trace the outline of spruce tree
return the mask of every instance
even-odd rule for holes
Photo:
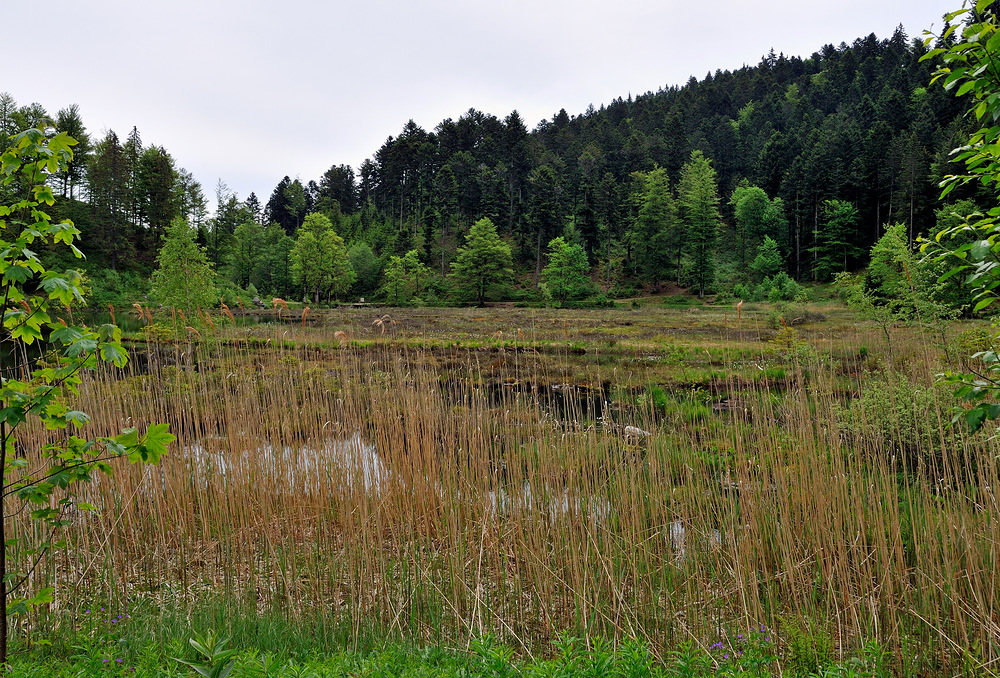
[[[721,220],[716,174],[709,159],[699,150],[695,150],[682,169],[678,190],[678,200],[682,221],[686,229],[691,262],[690,277],[693,287],[697,288],[699,297],[704,296],[706,289],[714,282],[715,268],[715,248],[718,230]]]

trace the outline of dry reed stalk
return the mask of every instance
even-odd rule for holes
[[[744,402],[727,419],[685,419],[684,408],[619,410],[653,432],[642,451],[595,423],[582,398],[549,403],[523,384],[570,383],[556,366],[514,354],[498,367],[484,368],[476,351],[453,353],[457,371],[443,378],[433,353],[378,344],[348,353],[301,349],[294,365],[283,348],[199,347],[217,371],[178,369],[151,355],[149,372],[105,370],[87,379],[82,395],[94,435],[114,434],[130,416],[134,424],[168,420],[180,442],[157,470],[122,468],[114,482],[97,482],[86,499],[121,511],[83,517],[72,526],[63,574],[109,566],[113,582],[177,583],[186,606],[213,589],[258,596],[262,607],[280,603],[293,618],[322,607],[332,619],[368,617],[407,634],[440,632],[463,638],[488,628],[533,650],[567,627],[617,637],[642,633],[661,652],[688,638],[711,639],[720,627],[776,626],[784,616],[824,621],[843,647],[873,637],[894,648],[922,633],[927,642],[941,642],[932,627],[963,648],[978,642],[988,662],[998,635],[996,499],[996,443],[966,440],[923,472],[906,467],[887,441],[869,435],[848,446],[840,430],[841,378],[833,367],[814,358],[789,358],[786,390],[776,398],[762,381],[729,383]],[[894,349],[898,356],[911,355],[913,374],[930,374],[937,358],[919,336],[904,335]],[[876,335],[854,333],[829,350],[844,352]],[[323,338],[321,328],[293,329],[298,345]],[[755,361],[775,360],[775,348],[760,343]],[[859,410],[859,426],[868,431],[878,413]],[[286,336],[273,327],[268,338],[281,347]],[[936,436],[949,441],[942,419]],[[32,431],[37,442],[52,433]],[[375,474],[375,453],[385,472]]]

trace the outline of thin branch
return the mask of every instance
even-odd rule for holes
[[[21,485],[15,482],[9,483],[3,486],[0,496],[7,497],[12,495],[22,488],[34,486],[48,479],[53,477],[66,470],[71,470],[83,466],[92,465],[104,461],[119,459],[120,455],[111,454],[106,457],[98,457],[94,459],[82,461],[71,465],[61,467],[57,470],[45,476],[32,480]],[[13,489],[16,485],[17,489]]]
[[[30,568],[18,582],[8,588],[7,595],[9,596],[20,587],[27,582],[31,575],[41,562],[45,554],[51,547],[51,542],[56,530],[61,526],[58,524],[54,524],[49,532],[49,536],[45,541],[41,549]],[[59,516],[60,520],[65,515],[66,507],[65,505],[60,509]]]

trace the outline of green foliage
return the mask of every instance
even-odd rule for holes
[[[356,279],[351,291],[357,296],[364,296],[369,295],[375,291],[381,271],[380,262],[368,244],[363,242],[356,242],[349,248],[348,253],[349,258],[356,275]]]
[[[961,431],[947,426],[949,421],[948,408],[952,400],[946,386],[937,385],[931,386],[911,384],[904,374],[888,373],[868,381],[860,396],[838,411],[838,420],[843,437],[857,445],[862,445],[864,441],[874,442],[885,454],[894,454],[907,461],[911,469],[930,464],[941,457],[942,450],[960,444]]]
[[[784,258],[776,241],[765,235],[763,243],[758,247],[756,256],[749,266],[750,269],[758,279],[774,276],[784,269]]]
[[[919,257],[919,264],[930,289],[930,295],[933,300],[959,312],[963,316],[971,316],[973,307],[971,287],[966,284],[966,275],[947,275],[954,265],[945,259],[932,256]],[[935,233],[950,231],[965,224],[970,220],[970,216],[980,212],[978,207],[972,200],[960,200],[943,206],[935,212]],[[949,247],[958,247],[972,242],[977,239],[974,231],[970,229],[960,229],[948,242]]]
[[[128,361],[117,326],[103,325],[95,330],[72,326],[55,316],[54,310],[82,300],[80,272],[72,270],[61,273],[44,268],[32,248],[62,246],[82,257],[74,242],[78,232],[71,221],[54,223],[45,210],[55,202],[47,180],[71,161],[73,141],[63,133],[50,136],[34,128],[16,135],[0,157],[0,188],[15,200],[0,207],[0,231],[8,238],[0,242],[0,314],[11,341],[25,345],[40,344],[49,351],[44,362],[9,364],[22,350],[0,357],[0,372],[9,375],[0,381],[0,444],[3,450],[0,541],[5,546],[0,561],[0,665],[7,661],[7,614],[27,612],[30,607],[52,601],[52,587],[28,592],[29,576],[41,558],[56,545],[55,530],[66,523],[69,509],[94,510],[93,506],[75,501],[74,487],[100,473],[108,474],[113,459],[126,458],[131,462],[156,463],[174,438],[164,425],[151,425],[142,437],[134,427],[116,436],[88,440],[68,433],[86,425],[90,417],[67,404],[82,382],[81,372],[105,361],[121,368]],[[67,435],[39,450],[43,464],[30,464],[19,451],[18,429],[32,418],[48,430],[65,430]],[[24,511],[48,530],[29,530],[27,535],[7,532],[7,517]],[[27,555],[28,561],[17,560],[17,554]]]
[[[887,228],[885,234],[871,247],[870,262],[864,284],[866,292],[874,295],[876,302],[891,308],[900,319],[915,318],[928,322],[936,319],[950,317],[960,310],[963,303],[956,310],[943,301],[955,295],[946,289],[947,283],[938,282],[934,262],[926,259],[921,260],[908,244],[905,224],[897,224]]]
[[[923,59],[940,58],[942,64],[935,72],[934,81],[941,80],[945,89],[960,97],[968,96],[972,102],[967,114],[982,126],[971,134],[967,142],[953,151],[953,161],[965,164],[965,173],[946,176],[943,182],[942,199],[958,186],[973,181],[979,182],[994,194],[1000,182],[1000,76],[995,67],[1000,51],[1000,25],[995,8],[995,0],[980,0],[973,6],[964,3],[962,8],[946,15],[946,27],[937,47],[929,51]],[[927,256],[952,267],[938,280],[942,282],[961,274],[972,287],[975,313],[990,308],[998,299],[1000,252],[1000,206],[994,206],[985,213],[974,212],[957,224],[946,225],[931,242],[923,242],[921,249]],[[974,431],[985,422],[1000,417],[1000,406],[995,402],[1000,394],[1000,364],[991,350],[972,356],[981,364],[977,373],[945,372],[941,377],[957,387],[956,394],[966,405],[956,410],[955,419],[963,418]],[[926,46],[937,36],[927,33],[925,41]],[[950,23],[964,17],[965,23]],[[956,31],[961,37],[955,40]]]
[[[338,298],[347,291],[356,278],[347,249],[342,238],[334,231],[332,223],[326,216],[318,213],[306,215],[290,253],[291,271],[294,283],[301,286],[304,296],[310,293],[317,304],[322,294]]]
[[[942,79],[944,88],[959,97],[970,95],[972,104],[967,112],[978,122],[987,124],[971,134],[967,144],[958,149],[954,161],[965,163],[967,174],[946,177],[942,198],[959,185],[976,180],[987,186],[1000,184],[1000,126],[996,125],[1000,117],[1000,100],[997,96],[999,76],[995,68],[996,57],[1000,51],[1000,43],[997,39],[1000,27],[994,7],[996,0],[977,0],[973,6],[963,1],[963,7],[946,15],[946,26],[939,43],[947,46],[936,47],[923,56],[922,60],[940,58],[942,65],[935,72],[932,82]],[[993,226],[984,223],[972,227],[985,232],[994,231]],[[937,36],[925,32],[925,47]],[[1000,210],[990,210],[990,217],[1000,216]],[[960,33],[960,40],[951,39],[956,31]],[[963,24],[955,21],[961,18],[968,20]]]
[[[234,231],[231,245],[225,255],[226,269],[229,277],[237,286],[244,287],[249,284],[256,265],[263,255],[263,227],[254,220],[250,219],[238,224]]]
[[[734,286],[732,296],[740,300],[760,302],[766,301],[772,303],[792,301],[802,302],[808,299],[808,292],[786,273],[782,270],[772,277],[766,276],[756,285],[738,283]]]
[[[584,298],[591,293],[593,286],[588,275],[589,267],[585,251],[581,245],[566,242],[563,237],[556,237],[548,243],[548,263],[542,270],[541,277],[546,295],[555,301],[562,302]]]
[[[706,289],[713,284],[715,276],[715,248],[718,229],[721,222],[716,174],[709,159],[699,150],[695,150],[682,169],[678,189],[678,202],[682,221],[686,231],[686,239],[691,261],[690,276],[694,287],[698,289],[699,297],[704,296]]]
[[[760,277],[772,275],[782,268],[784,263],[776,240],[784,233],[787,226],[783,203],[780,198],[770,201],[763,189],[744,183],[736,188],[731,195],[730,203],[733,207],[740,252],[740,266],[745,266],[746,252],[760,247],[760,243],[772,243],[780,262],[777,269],[767,265],[767,270],[761,271],[754,268],[754,264],[750,263],[750,268]]]
[[[460,288],[471,294],[479,306],[484,303],[488,289],[492,284],[501,282],[514,274],[511,268],[512,259],[510,247],[500,239],[495,226],[490,219],[485,218],[476,222],[471,228],[466,239],[466,245],[458,250],[456,259],[452,264],[452,275],[458,283]]]
[[[813,629],[803,624],[794,623],[787,626],[786,655],[782,663],[785,670],[792,676],[802,677],[815,675],[833,663],[833,644],[828,634],[822,629]]]
[[[291,252],[295,242],[293,238],[287,235],[279,225],[271,224],[264,228],[261,238],[261,256],[256,259],[250,281],[264,293],[274,296],[284,297],[288,295],[293,286],[292,277]]]
[[[753,296],[753,301],[768,301],[773,303],[784,301],[805,301],[807,297],[806,290],[786,273],[782,271],[772,277],[765,277],[755,289]]]
[[[679,270],[683,241],[683,228],[678,219],[677,208],[669,188],[669,181],[665,170],[658,167],[648,172],[638,172],[633,175],[637,188],[631,199],[639,206],[631,235],[637,263],[643,279],[657,285],[672,269],[676,277]]]
[[[187,660],[178,658],[174,660],[192,668],[200,676],[204,678],[227,678],[231,674],[236,663],[237,650],[227,649],[228,639],[218,637],[215,632],[210,630],[203,636],[196,633],[194,637],[189,640],[190,644],[202,658],[195,660]]]
[[[907,242],[906,227],[901,223],[887,228],[886,232],[872,248],[869,268],[866,276],[857,276],[842,272],[836,275],[835,284],[850,307],[880,326],[886,340],[890,362],[892,358],[891,328],[894,324],[917,321],[931,323],[953,317],[956,313],[934,299],[935,293],[940,287],[931,274],[926,263],[919,261]]]
[[[416,249],[407,252],[403,257],[392,255],[384,272],[385,281],[382,291],[385,298],[395,305],[405,304],[420,298],[434,274],[420,260]]]
[[[89,279],[89,288],[86,298],[88,307],[106,309],[109,303],[118,308],[127,307],[144,299],[149,290],[149,282],[145,277],[130,271],[117,271],[110,269],[97,269]]]
[[[817,243],[812,250],[815,254],[814,275],[818,281],[827,281],[832,279],[835,273],[849,270],[850,262],[859,256],[860,251],[857,245],[856,228],[860,218],[857,208],[852,204],[843,200],[826,200],[823,204],[824,227],[817,235]]]
[[[183,219],[175,219],[167,229],[162,247],[157,257],[158,269],[152,274],[150,294],[156,302],[166,306],[181,309],[189,316],[195,308],[210,308],[216,305],[219,295],[215,282],[215,273],[203,248],[199,247],[195,241],[195,232]]]

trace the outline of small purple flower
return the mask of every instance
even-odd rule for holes
[[[115,661],[118,663],[123,663],[123,659],[117,657]]]
[[[731,654],[727,653],[723,655],[724,660],[725,659],[729,659]]]
[[[106,658],[102,659],[103,663],[109,663],[110,660]]]

